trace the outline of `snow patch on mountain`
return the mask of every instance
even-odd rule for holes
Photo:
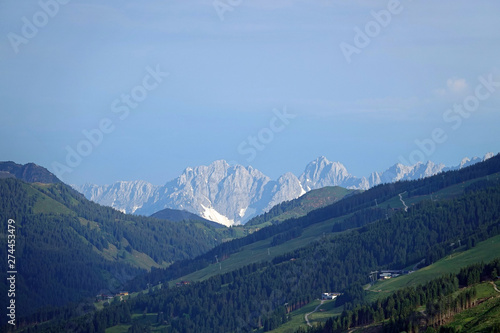
[[[205,207],[202,203],[201,206],[203,210],[200,214],[200,216],[204,218],[224,225],[228,227],[232,225],[234,225],[234,220],[230,220],[225,216],[216,211],[214,208],[210,207]]]

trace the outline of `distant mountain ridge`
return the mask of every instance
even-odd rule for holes
[[[51,184],[56,183],[62,183],[59,179],[45,168],[37,165],[33,163],[30,163],[23,165],[10,161],[6,162],[0,162],[0,178],[14,178],[22,180],[29,183],[36,183],[34,182]]]
[[[162,186],[158,186],[144,181],[122,181],[109,185],[99,185],[89,184],[74,187],[92,201],[115,208],[123,212],[145,215],[150,215],[165,208],[185,210],[198,215],[206,219],[226,225],[244,224],[252,218],[268,211],[274,206],[282,202],[295,199],[309,191],[327,186],[339,186],[351,189],[365,190],[380,184],[404,180],[414,180],[428,177],[443,171],[456,170],[486,160],[494,155],[489,153],[482,158],[464,158],[458,166],[447,167],[443,164],[436,164],[430,161],[409,166],[398,163],[382,172],[373,172],[367,177],[357,177],[349,173],[342,163],[329,161],[326,157],[322,156],[309,163],[302,174],[298,177],[289,172],[274,180],[250,166],[230,165],[225,160],[218,160],[207,166],[189,167],[178,177]]]
[[[244,167],[240,165],[230,166],[226,161],[220,160],[214,162],[208,166],[201,166],[194,168],[189,167],[177,178],[162,186],[156,186],[143,181],[121,182],[106,186],[88,185],[75,188],[92,200],[101,204],[110,206],[122,211],[149,216],[154,213],[166,208],[186,210],[209,220],[223,224],[227,226],[244,222],[286,200],[294,199],[305,192],[296,177],[290,173],[285,174],[275,181],[252,167]]]

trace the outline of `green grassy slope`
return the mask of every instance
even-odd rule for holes
[[[444,325],[447,327],[452,327],[461,332],[475,333],[476,332],[493,332],[493,328],[500,332],[500,296],[486,301],[476,307],[465,311],[455,316],[450,324]]]
[[[413,196],[409,198],[408,193],[402,193],[403,200],[408,207],[410,207],[423,200],[431,200],[436,201],[454,198],[459,196],[464,193],[465,189],[472,184],[484,181],[500,181],[500,173],[496,173],[485,177],[481,177],[443,188],[431,194]],[[403,209],[404,207],[399,195],[391,198],[379,204],[379,206],[384,207],[389,207],[393,209]]]
[[[322,237],[331,232],[332,226],[344,218],[328,220],[311,226],[305,229],[302,235],[285,243],[272,247],[271,244],[272,238],[256,242],[243,247],[239,252],[233,254],[227,259],[219,263],[214,263],[205,268],[184,276],[173,281],[169,284],[175,285],[175,283],[183,280],[190,281],[203,281],[215,275],[229,272],[250,264],[265,261],[269,261],[284,254],[305,246],[315,241],[321,240]]]
[[[272,208],[270,212],[254,218],[245,224],[243,228],[250,229],[261,228],[272,224],[282,222],[289,219],[304,216],[311,211],[320,208],[330,205],[346,197],[357,193],[361,193],[363,191],[346,189],[338,186],[330,186],[310,191],[297,199],[282,203]]]
[[[92,250],[108,260],[126,263],[138,268],[149,269],[153,267],[166,267],[172,260],[158,260],[136,246],[131,238],[126,235],[119,237],[110,234],[110,228],[104,227],[103,222],[107,218],[89,213],[90,218],[83,217],[80,207],[84,204],[89,206],[89,211],[98,207],[107,215],[114,214],[108,212],[110,208],[102,207],[74,194],[69,194],[57,189],[64,185],[58,184],[23,183],[23,187],[28,194],[28,200],[32,200],[32,214],[41,214],[77,217],[82,225],[86,226],[90,230],[97,232],[100,236],[108,241],[108,246],[101,248],[94,246]],[[226,228],[218,230],[201,222],[192,221],[183,223],[190,227],[197,236],[189,241],[193,248],[199,245],[208,249],[219,242],[225,237],[231,236],[231,231]],[[120,219],[123,227],[134,228],[137,224],[136,217],[119,213],[114,220]],[[183,226],[177,226],[169,221],[164,221],[152,219],[146,219],[153,230],[158,229],[154,225],[162,226],[169,225],[182,232]],[[208,244],[204,244],[203,238],[212,239]],[[82,240],[86,241],[86,235],[82,235]],[[201,234],[205,237],[197,237]],[[220,241],[212,241],[218,239]]]
[[[367,290],[367,302],[371,302],[379,298],[385,298],[399,289],[406,287],[424,284],[445,274],[450,273],[458,273],[462,268],[481,261],[488,262],[500,256],[500,235],[499,235],[478,243],[474,248],[453,254],[431,265],[414,272],[414,273],[383,281],[378,281]],[[470,330],[470,326],[464,325],[469,321],[473,321],[474,317],[481,315],[485,316],[484,320],[490,324],[494,318],[500,311],[498,300],[490,300],[488,305],[484,305],[476,310],[474,309],[468,310],[456,317],[450,326],[457,327],[464,327]],[[292,319],[287,323],[270,332],[277,333],[294,332],[300,326],[306,327],[304,315],[312,311],[321,301],[316,300],[304,307],[290,313]],[[331,317],[335,317],[341,314],[343,310],[343,306],[339,307],[335,305],[335,301],[328,301],[320,307],[320,311],[316,312],[309,316],[309,320],[312,325],[324,322]],[[478,294],[478,298],[485,298],[497,295],[490,283],[486,282],[476,286]],[[496,282],[500,290],[500,280]],[[481,330],[475,330],[472,332],[481,332]],[[500,322],[500,318],[496,319]]]
[[[353,214],[349,214],[344,216],[327,220],[304,228],[302,235],[277,246],[271,247],[272,237],[245,246],[239,251],[233,254],[227,259],[220,264],[214,263],[200,270],[176,279],[173,283],[183,280],[192,281],[201,281],[221,273],[225,273],[242,267],[249,264],[269,260],[307,245],[322,238],[332,235],[332,226],[341,222]],[[485,177],[447,187],[432,194],[433,200],[441,200],[453,198],[463,193],[466,187],[476,182],[486,179]],[[378,203],[378,207],[385,207],[389,206],[391,210],[398,209],[402,209],[403,205],[398,195]],[[408,206],[412,205],[424,200],[431,200],[431,195],[426,195],[416,196],[408,198],[406,193],[402,198]],[[488,177],[491,181],[500,179],[500,173]]]
[[[447,273],[458,273],[462,268],[481,261],[488,262],[500,256],[500,234],[477,244],[474,248],[464,251],[455,253],[440,260],[433,264],[418,270],[410,274],[383,281],[378,281],[367,289],[368,293],[368,300],[373,300],[378,298],[385,297],[401,288],[412,286],[425,283]]]

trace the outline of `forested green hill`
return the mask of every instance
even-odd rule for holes
[[[330,205],[346,197],[363,192],[360,190],[351,190],[336,186],[331,186],[309,191],[299,198],[281,203],[272,208],[269,212],[253,218],[245,224],[245,228],[256,226],[260,227],[281,222],[293,218],[297,218],[305,215],[311,211],[320,208]]]
[[[51,184],[29,183],[13,178],[0,179],[0,255],[5,259],[0,261],[0,294],[7,295],[7,221],[12,218],[15,222],[15,257],[18,274],[16,284],[16,298],[19,314],[26,315],[43,306],[61,306],[69,302],[78,302],[85,297],[94,296],[101,291],[108,293],[118,290],[127,281],[153,267],[163,267],[175,261],[194,257],[208,250],[218,244],[228,230],[217,230],[200,222],[180,222],[176,223],[157,219],[123,214],[111,208],[98,205],[89,201],[68,186],[60,182]],[[6,298],[2,297],[1,306],[6,306]],[[1,323],[7,319],[2,315]]]

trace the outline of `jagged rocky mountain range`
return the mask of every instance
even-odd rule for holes
[[[302,174],[298,177],[291,173],[286,173],[274,181],[256,169],[239,165],[229,165],[225,160],[218,160],[207,166],[189,167],[178,177],[162,186],[154,185],[145,181],[122,181],[109,185],[101,185],[89,184],[73,187],[82,193],[89,199],[100,204],[110,206],[123,212],[144,215],[149,215],[166,208],[185,210],[199,215],[209,220],[226,225],[243,224],[252,218],[269,210],[275,205],[287,200],[292,200],[311,190],[327,186],[339,186],[351,189],[366,189],[380,184],[404,180],[413,180],[428,177],[443,171],[459,169],[490,158],[494,154],[488,153],[482,158],[464,158],[458,166],[450,167],[430,162],[406,166],[398,163],[383,172],[374,172],[367,177],[357,177],[350,174],[341,162],[331,162],[322,156],[309,163]]]

